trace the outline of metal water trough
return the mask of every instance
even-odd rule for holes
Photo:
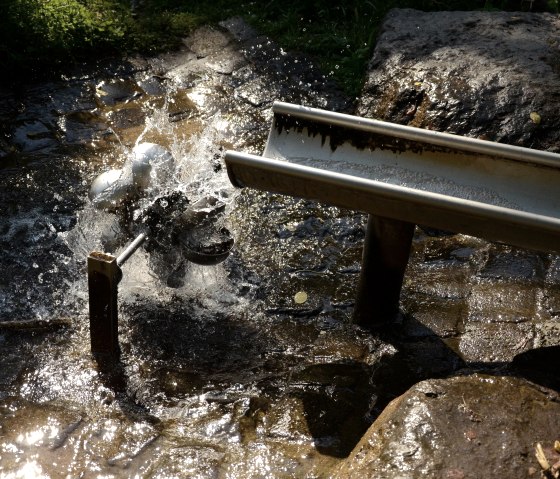
[[[373,326],[391,318],[398,310],[399,298],[415,224],[472,235],[521,247],[543,251],[560,251],[560,155],[551,153],[399,125],[275,101],[273,108],[273,120],[263,157],[228,150],[225,157],[229,179],[237,187],[247,187],[319,201],[369,214],[354,320],[365,326]]]

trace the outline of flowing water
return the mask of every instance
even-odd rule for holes
[[[394,346],[350,324],[365,224],[363,215],[305,201],[231,187],[221,160],[226,147],[261,153],[270,120],[270,100],[277,98],[340,110],[341,98],[314,69],[258,37],[243,40],[243,33],[230,26],[230,34],[208,29],[190,39],[190,49],[155,60],[135,59],[123,64],[87,69],[60,81],[25,88],[18,94],[2,93],[1,155],[0,289],[0,478],[141,478],[200,478],[318,477],[348,453],[386,402],[423,375],[447,373],[459,366],[458,354],[480,360],[469,348],[476,340],[457,346],[466,304],[480,312],[488,277],[499,268],[499,258],[484,241],[462,237],[455,241],[418,232],[406,304],[411,316],[404,329],[414,337],[430,339],[413,359],[415,370],[397,354]],[[120,364],[107,371],[95,364],[90,354],[86,257],[94,249],[117,255],[134,237],[116,214],[95,209],[87,197],[90,184],[99,173],[125,165],[138,142],[154,142],[168,149],[175,159],[174,173],[147,192],[148,197],[173,188],[184,192],[193,202],[210,194],[226,204],[223,221],[237,242],[229,258],[215,266],[200,266],[187,261],[178,251],[139,249],[124,266],[119,290]],[[498,264],[470,288],[478,298],[460,290],[484,264]],[[537,261],[530,256],[518,278],[530,277]],[[439,336],[429,336],[419,322],[424,318]],[[505,345],[525,339],[515,334]],[[491,294],[508,297],[508,288]],[[387,357],[392,367],[379,369]],[[529,336],[529,348],[538,333]],[[483,360],[501,361],[501,355]]]
[[[362,216],[304,202],[233,189],[222,165],[222,154],[227,146],[257,151],[262,147],[268,125],[267,110],[227,96],[235,85],[253,73],[243,69],[235,76],[194,71],[181,78],[161,77],[153,63],[90,69],[57,82],[26,88],[20,95],[4,94],[3,141],[0,238],[3,250],[0,288],[2,363],[0,375],[0,477],[289,477],[311,475],[348,452],[370,421],[369,371],[380,354],[374,339],[348,324],[363,235]],[[137,251],[123,267],[124,276],[119,286],[119,320],[122,360],[110,372],[99,368],[90,354],[86,257],[93,250],[117,254],[134,238],[117,214],[96,209],[87,198],[89,186],[98,173],[127,165],[134,145],[148,140],[169,149],[176,161],[171,176],[155,182],[147,196],[174,189],[184,192],[191,201],[210,195],[227,204],[223,220],[236,239],[236,247],[225,263],[204,267],[186,261],[177,250]],[[299,291],[307,292],[307,301],[293,300]],[[193,62],[190,52],[176,62]],[[319,106],[326,98],[311,92]],[[252,86],[251,94],[267,94]]]

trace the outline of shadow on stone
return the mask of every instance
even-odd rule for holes
[[[374,333],[384,342],[391,344],[395,349],[395,354],[384,357],[375,370],[371,380],[375,391],[375,395],[369,415],[373,421],[379,416],[390,401],[403,394],[416,383],[427,379],[447,377],[467,367],[465,361],[437,335],[429,328],[412,317],[401,318],[398,323],[384,325]],[[410,335],[410,331],[414,331],[414,335]]]
[[[159,423],[160,419],[152,415],[147,408],[135,399],[129,388],[130,382],[123,363],[118,359],[113,359],[102,356],[96,356],[96,363],[98,367],[99,377],[103,385],[114,393],[114,397],[122,412],[130,419],[134,421],[145,421],[154,425]]]
[[[267,351],[278,350],[274,340],[259,330],[256,324],[254,328],[232,313],[208,309],[195,298],[177,298],[168,303],[151,300],[144,300],[127,305],[127,315],[129,319],[129,344],[123,347],[145,362],[148,367],[145,372],[161,378],[163,373],[159,369],[183,376],[198,377],[192,386],[201,385],[207,381],[218,380],[224,384],[244,383],[256,380],[255,371],[263,366]],[[184,380],[172,391],[174,395],[190,394],[203,392],[194,390]],[[186,389],[181,390],[180,384]]]
[[[560,371],[558,364],[560,357],[560,346],[550,346],[548,347],[538,348],[524,352],[515,356],[511,364],[510,368],[513,373],[545,387],[558,391],[560,391]]]
[[[321,454],[337,457],[346,457],[357,443],[370,425],[369,414],[371,399],[371,369],[366,365],[359,362],[310,365],[291,378],[296,383],[292,385],[293,395],[302,401],[305,417],[309,431],[314,439],[314,445]]]

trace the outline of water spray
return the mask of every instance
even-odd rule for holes
[[[130,222],[127,229],[140,231],[129,245],[117,256],[103,252],[91,252],[88,257],[88,278],[91,350],[95,357],[106,361],[117,361],[120,354],[118,338],[118,285],[123,276],[121,267],[143,244],[149,252],[161,249],[178,248],[185,260],[202,265],[216,265],[228,257],[234,242],[232,235],[226,228],[219,226],[217,219],[225,208],[225,204],[214,197],[205,197],[191,204],[185,194],[178,189],[162,192],[146,205],[145,197],[149,192],[153,193],[156,185],[168,184],[173,175],[175,163],[172,155],[161,146],[151,143],[139,143],[133,148],[131,164],[119,170],[110,170],[101,174],[93,181],[89,194],[92,204],[99,209],[116,213],[123,222]],[[129,213],[135,211],[134,216]]]

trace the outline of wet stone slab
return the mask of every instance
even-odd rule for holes
[[[468,311],[468,307],[464,298],[450,298],[437,296],[415,291],[408,294],[403,298],[402,304],[402,308],[406,311],[407,317],[403,325],[406,330],[406,334],[412,337],[427,337],[435,334],[441,338],[454,338],[458,337],[463,333],[462,329],[467,317]]]
[[[516,355],[533,348],[534,326],[530,323],[522,323],[517,325],[510,323],[475,324],[471,322],[466,325],[466,330],[459,338],[459,350],[462,357],[474,366],[490,367],[494,365],[499,367],[512,361]]]
[[[557,393],[543,388],[520,378],[475,374],[446,379],[421,382],[393,401],[377,419],[345,462],[329,477],[376,478],[388,479],[407,478],[459,478],[463,479],[487,477],[540,477],[540,467],[534,456],[536,443],[541,443],[552,464],[560,456],[552,449],[560,428],[560,401]]]

